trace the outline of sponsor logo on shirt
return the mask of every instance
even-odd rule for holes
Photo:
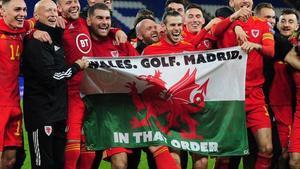
[[[89,53],[92,47],[91,41],[89,36],[83,33],[82,33],[78,35],[77,34],[76,41],[76,45],[78,49],[78,50],[84,54],[85,54]]]

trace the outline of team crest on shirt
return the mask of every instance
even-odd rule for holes
[[[119,57],[119,53],[118,50],[114,50],[116,51],[111,51],[111,56],[114,58]]]
[[[252,29],[254,30],[251,30],[251,33],[253,37],[257,38],[260,32],[260,31],[256,29]]]
[[[209,40],[204,40],[203,42],[206,47],[206,48],[210,48]]]
[[[52,126],[44,126],[44,130],[47,136],[50,136],[53,130],[52,131]]]

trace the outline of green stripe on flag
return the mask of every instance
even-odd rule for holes
[[[101,95],[89,95],[84,98],[89,113],[85,120],[84,127],[84,131],[87,138],[87,145],[89,149],[96,150],[103,150],[112,147],[124,147],[128,148],[145,147],[151,145],[164,144],[170,147],[182,149],[205,155],[222,156],[244,155],[248,153],[248,148],[245,118],[244,101],[209,101],[205,102],[205,107],[199,112],[182,114],[173,116],[166,112],[157,115],[157,118],[152,117],[145,123],[142,121],[147,117],[147,112],[144,108],[142,111],[136,112],[136,108],[130,95],[126,94],[103,94]],[[167,135],[160,130],[169,130]],[[172,124],[169,129],[166,125]]]

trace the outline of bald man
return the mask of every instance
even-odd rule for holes
[[[59,28],[56,28],[56,24],[58,16],[57,7],[55,3],[51,0],[41,0],[36,4],[34,16],[37,22],[34,28],[48,32],[52,40],[51,44],[42,42],[35,39],[28,39],[25,44],[23,56],[24,88],[24,117],[25,125],[28,135],[31,159],[31,163],[32,169],[62,169],[64,165],[64,151],[66,139],[65,128],[66,128],[67,108],[67,80],[80,71],[83,68],[88,66],[87,62],[81,59],[76,60],[72,65],[68,66],[65,60],[62,39],[63,30]]]

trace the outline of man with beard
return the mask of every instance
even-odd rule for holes
[[[79,165],[79,168],[91,168],[95,154],[95,152],[87,151],[85,147],[84,138],[81,143],[82,133],[82,125],[84,116],[85,108],[84,104],[80,96],[80,83],[83,76],[83,72],[78,72],[73,78],[68,81],[68,103],[67,126],[67,136],[66,134],[67,141],[65,149],[65,169],[76,169]],[[84,56],[93,56],[92,50],[92,46],[90,36],[87,25],[85,20],[79,17],[80,5],[78,0],[58,0],[57,2],[58,10],[61,15],[66,21],[65,29],[62,40],[65,52],[65,58],[68,65],[72,65],[76,60],[80,59]]]
[[[251,16],[251,12],[253,4],[253,0],[230,0],[230,5],[237,11],[244,10],[249,11],[249,15],[233,22],[226,31],[223,25],[223,22],[218,23],[216,26],[217,29],[223,29],[219,32],[223,32],[223,38],[221,42],[221,47],[228,47],[235,46],[241,43],[241,48],[248,53],[246,80],[246,98],[245,103],[247,127],[251,130],[255,138],[256,143],[258,147],[258,152],[255,164],[255,169],[266,169],[270,168],[273,148],[272,146],[271,127],[270,119],[265,104],[264,95],[262,90],[262,86],[264,82],[263,65],[263,57],[267,57],[272,58],[274,54],[274,40],[273,35],[267,22],[256,17]],[[236,26],[241,26],[247,34],[247,41],[238,41],[234,32]],[[229,23],[231,20],[229,16]]]
[[[137,43],[137,45],[136,50],[141,54],[145,47],[146,47],[154,43],[158,42],[160,37],[159,38],[158,26],[154,19],[152,17],[148,16],[144,16],[143,18],[136,26]]]
[[[163,21],[163,26],[164,26],[166,30],[165,32],[165,36],[158,42],[146,47],[143,52],[143,55],[166,54],[175,53],[180,53],[186,51],[192,51],[196,48],[191,44],[182,40],[183,23],[183,19],[181,15],[177,11],[171,10],[167,11],[164,13],[162,21]],[[182,161],[180,157],[180,151],[175,151],[171,153],[173,157],[176,161],[178,166],[181,166]],[[181,167],[185,169],[185,166]]]
[[[103,3],[107,5],[111,12],[113,12],[113,6],[112,8],[113,2],[113,0],[87,0],[88,5],[85,7],[83,9],[80,14],[81,17],[85,19],[86,19],[88,14],[88,10],[89,8],[97,3]],[[112,27],[118,28],[120,27],[117,23],[116,19],[113,16],[112,21]],[[127,41],[127,37],[125,33],[123,33],[122,38],[124,38],[120,41],[124,42]]]
[[[113,37],[110,32],[111,22],[111,15],[108,7],[105,4],[99,3],[93,6],[89,9],[87,21],[88,24],[91,28],[91,34],[92,38],[93,50],[94,54],[101,56],[116,57],[130,56],[134,56],[139,55],[129,42],[124,43],[116,44]],[[151,146],[149,149],[153,154],[155,158],[158,169],[177,169],[175,162],[170,155],[167,148],[163,146]],[[111,160],[113,169],[121,168],[123,169],[127,168],[127,154],[130,150],[121,147],[116,147],[105,150],[104,155]]]
[[[270,59],[265,59],[264,69],[266,81],[264,87],[267,103],[269,104],[271,109],[270,113],[271,117],[275,117],[276,121],[274,126],[273,124],[273,141],[274,153],[273,160],[276,160],[274,164],[279,165],[279,169],[286,168],[287,161],[288,155],[287,146],[288,148],[288,142],[291,131],[290,131],[292,123],[292,115],[294,99],[293,92],[294,87],[292,78],[291,73],[291,69],[283,59],[281,59],[285,52],[282,51],[289,43],[288,39],[277,33],[274,34],[275,44],[275,54],[274,58]],[[275,11],[271,3],[259,3],[255,8],[255,15],[266,20],[270,24],[273,29],[276,23],[276,18]],[[277,154],[279,147],[281,147],[281,154],[279,160]],[[281,143],[277,146],[276,145],[279,141]]]
[[[288,151],[290,154],[290,161],[289,161],[291,169],[299,169],[300,167],[300,156],[299,135],[299,126],[298,128],[299,120],[299,93],[299,79],[300,74],[299,71],[295,71],[292,73],[296,89],[296,106],[294,116],[294,121],[291,130],[292,131],[288,130],[290,126],[292,123],[292,115],[290,114],[284,113],[286,114],[280,114],[280,117],[283,122],[287,125],[290,125],[285,127],[286,129],[287,127],[285,134],[290,134],[288,149]],[[296,11],[295,11],[291,9],[286,9],[282,11],[277,24],[277,27],[280,33],[284,38],[289,39],[289,41],[293,44],[297,45],[299,40],[295,36],[296,31],[298,31],[299,27],[299,17]],[[293,63],[286,61],[291,65],[293,66]]]
[[[24,79],[25,83],[24,92],[24,115],[25,125],[28,132],[28,136],[31,158],[31,167],[34,169],[59,169],[63,168],[64,162],[65,132],[65,123],[67,112],[67,79],[71,78],[75,73],[79,72],[81,68],[85,68],[88,66],[88,62],[80,59],[70,66],[67,66],[65,62],[61,38],[63,33],[62,29],[55,28],[58,15],[56,4],[51,0],[41,0],[36,4],[35,17],[37,22],[34,28],[48,32],[52,40],[51,44],[42,42],[35,39],[31,39],[27,40],[23,56]]]
[[[183,19],[182,16],[176,11],[172,10],[165,12],[165,13],[163,17],[163,23],[166,28],[166,35],[157,43],[155,43],[149,46],[144,49],[143,55],[166,54],[173,53],[180,53],[186,51],[192,51],[195,49],[193,45],[189,43],[182,40],[183,23]]]
[[[92,167],[95,154],[95,152],[89,151],[86,150],[84,137],[82,134],[82,127],[85,109],[84,103],[81,99],[80,94],[80,84],[83,76],[83,72],[78,72],[72,79],[68,81],[68,106],[67,129],[67,141],[65,151],[65,169],[75,169],[79,164],[79,168],[87,169]],[[78,0],[58,0],[57,2],[58,10],[61,15],[66,21],[65,30],[63,36],[63,43],[65,51],[66,60],[68,65],[72,65],[76,60],[80,59],[84,56],[93,56],[92,50],[92,46],[89,32],[87,24],[85,19],[79,17],[80,9],[80,4]],[[116,33],[116,38],[119,31],[114,28],[113,32]]]

